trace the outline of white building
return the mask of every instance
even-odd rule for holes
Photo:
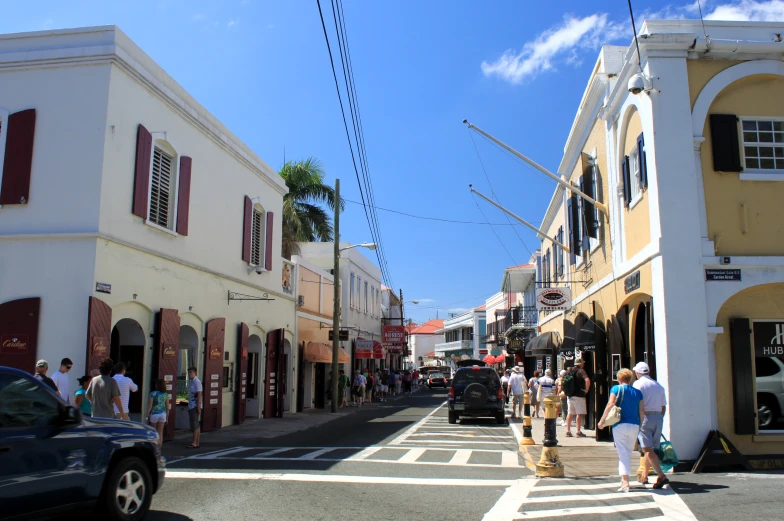
[[[444,359],[446,365],[454,366],[456,361],[462,358],[481,359],[486,353],[486,345],[481,341],[486,332],[486,316],[485,305],[444,320],[444,328],[435,332],[439,334],[444,334],[445,342],[434,345],[437,357]]]
[[[436,333],[444,329],[444,320],[438,319],[432,319],[422,324],[415,327],[407,326],[408,336],[408,345],[410,354],[407,358],[407,365],[410,367],[419,367],[423,365],[425,355],[434,352],[437,344],[441,344],[445,342],[444,332]]]
[[[109,26],[0,36],[0,142],[7,144],[0,188],[0,335],[23,339],[24,347],[0,355],[0,363],[32,371],[36,359],[44,357],[55,371],[64,356],[75,361],[70,375],[70,391],[77,389],[76,378],[96,368],[105,356],[124,363],[141,390],[131,396],[130,412],[135,419],[145,416],[148,393],[158,378],[164,379],[177,399],[176,418],[169,427],[182,426],[187,367],[196,366],[205,385],[203,427],[204,432],[251,417],[280,415],[292,407],[287,378],[296,364],[294,298],[283,289],[280,220],[285,185],[279,175],[209,113],[118,28]]]

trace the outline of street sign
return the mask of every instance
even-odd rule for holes
[[[349,337],[349,333],[348,329],[340,329],[339,332],[339,341],[348,341]],[[329,341],[333,341],[334,340],[334,336],[333,331],[331,328],[329,331]]]
[[[741,281],[741,269],[705,269],[705,281]]]

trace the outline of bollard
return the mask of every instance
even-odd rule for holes
[[[557,406],[559,398],[552,394],[544,397],[543,402],[545,409],[545,425],[543,447],[540,460],[536,465],[535,477],[564,477],[564,468],[559,458],[557,445],[556,430]]]
[[[536,445],[532,437],[532,422],[530,414],[530,393],[526,392],[524,395],[523,427],[523,435],[519,446],[525,446]]]

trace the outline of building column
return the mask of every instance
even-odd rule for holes
[[[711,257],[715,255],[714,243],[708,234],[707,214],[704,187],[704,183],[701,156],[701,147],[705,140],[704,136],[693,136],[693,144],[695,172],[695,178],[697,185],[697,194],[700,223],[700,230],[702,255]]]
[[[708,354],[707,366],[709,370],[710,382],[709,392],[710,398],[710,404],[711,430],[718,430],[718,423],[717,380],[716,357],[715,349],[716,339],[718,335],[724,333],[724,327],[708,326],[707,330]]]

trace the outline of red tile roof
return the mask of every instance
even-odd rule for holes
[[[482,305],[474,309],[475,310],[477,311],[486,310],[486,305]]]
[[[516,269],[529,268],[535,268],[535,265],[533,264],[523,264],[519,265],[510,267],[507,267],[506,270]]]
[[[434,334],[434,332],[438,330],[443,329],[444,325],[444,320],[440,319],[433,319],[421,325],[417,326],[413,329],[409,331],[409,334]]]

